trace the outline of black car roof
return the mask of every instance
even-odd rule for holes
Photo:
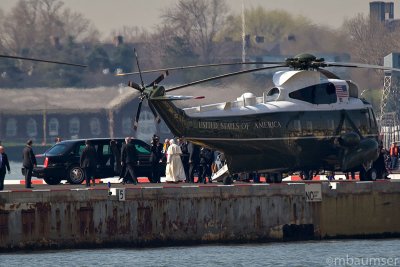
[[[84,139],[76,139],[64,140],[59,143],[60,144],[68,144],[80,142],[85,142],[86,140],[95,141],[112,141],[110,140],[123,141],[124,143],[125,139],[126,138],[88,138]],[[140,139],[136,139],[136,138],[133,140],[139,140],[137,141],[142,142],[146,144],[148,144],[147,143]]]

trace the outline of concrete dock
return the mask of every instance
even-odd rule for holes
[[[239,184],[228,186],[212,184],[211,186],[135,186],[124,188],[114,188],[110,193],[105,185],[88,189],[48,190],[20,190],[0,192],[0,251],[23,249],[131,246],[154,246],[219,242],[252,242],[364,237],[400,237],[400,181],[378,181],[376,182],[339,182],[333,190],[327,182],[267,184]]]

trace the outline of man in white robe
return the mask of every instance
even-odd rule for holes
[[[166,175],[166,181],[169,182],[175,182],[184,181],[187,179],[186,178],[183,166],[181,159],[181,156],[182,152],[179,146],[175,144],[175,142],[172,138],[170,141],[170,146],[169,146],[167,151],[168,157],[167,156]]]

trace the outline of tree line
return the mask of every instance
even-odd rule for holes
[[[203,64],[238,59],[242,56],[229,51],[229,43],[240,43],[243,39],[241,14],[232,13],[225,0],[179,0],[172,6],[161,12],[162,22],[152,31],[145,30],[136,25],[127,25],[110,33],[110,39],[101,41],[99,31],[94,24],[83,15],[64,6],[63,0],[19,0],[7,14],[0,9],[0,54],[6,54],[33,57],[85,64],[89,67],[84,71],[75,68],[3,59],[0,62],[0,87],[25,87],[40,86],[63,87],[67,86],[82,87],[89,87],[101,85],[114,84],[118,81],[112,74],[119,71],[128,72],[135,70],[136,63],[134,59],[133,47],[140,47],[140,57],[145,68],[155,68],[193,64]],[[245,33],[254,36],[262,36],[265,45],[279,44],[286,40],[293,40],[285,47],[292,55],[303,52],[322,53],[349,53],[352,61],[373,64],[382,64],[384,56],[391,52],[399,50],[400,44],[396,41],[399,34],[399,27],[389,27],[381,22],[371,21],[368,16],[359,14],[345,21],[339,29],[335,30],[325,26],[316,25],[310,18],[294,15],[282,10],[268,10],[260,6],[245,10]],[[220,70],[198,70],[186,72],[178,76],[184,81],[220,72]],[[123,35],[124,41],[117,46],[112,44],[112,38]],[[258,50],[260,55],[269,53],[265,46]],[[249,45],[256,45],[254,39],[248,39]]]

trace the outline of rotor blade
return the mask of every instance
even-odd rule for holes
[[[128,86],[138,90],[141,91],[142,91],[142,89],[139,84],[136,83],[132,81],[129,81],[128,84]]]
[[[66,65],[80,67],[87,67],[87,65],[85,65],[70,63],[57,61],[53,61],[40,59],[31,58],[15,56],[5,55],[0,55],[0,58],[6,58],[17,59],[33,61],[40,62],[56,64]]]
[[[221,75],[208,78],[192,82],[182,85],[170,88],[164,91],[168,92],[184,88],[190,86],[198,84],[215,80],[224,78],[238,75],[248,73],[264,70],[269,69],[284,67],[286,67],[286,65],[277,65],[275,66],[271,66],[259,68],[255,68],[247,70],[234,72]]]
[[[168,76],[169,73],[168,70],[166,71],[157,78],[151,83],[146,86],[147,87],[152,87],[158,84],[163,80],[164,80],[164,78]]]
[[[153,97],[152,96],[151,101],[157,101],[174,100],[180,100],[197,99],[203,99],[206,97],[204,96],[193,96],[175,95],[165,95],[163,96]]]
[[[142,74],[147,73],[159,72],[163,71],[182,70],[197,68],[212,67],[224,66],[243,65],[249,65],[270,64],[285,64],[285,62],[263,62],[265,61],[260,62],[256,61],[258,62],[244,62],[224,63],[204,64],[200,65],[196,65],[182,66],[178,67],[164,68],[152,70],[146,70],[141,72]],[[126,76],[130,75],[139,74],[139,72],[132,72],[128,73],[121,73],[115,75],[117,76]]]
[[[341,63],[333,62],[325,62],[326,67],[342,67],[361,68],[376,69],[383,70],[396,71],[400,72],[400,69],[396,68],[387,67],[383,66],[366,64],[356,63],[345,63],[339,62]]]
[[[144,82],[142,77],[142,73],[140,68],[139,61],[137,53],[136,48],[134,48],[134,52],[135,56],[138,69],[140,75],[141,83],[142,87],[144,87]]]
[[[161,119],[156,110],[150,101],[148,101],[148,104],[154,116],[156,123],[160,123],[161,121]]]
[[[141,108],[143,100],[142,98],[141,101],[139,103],[138,108],[136,114],[134,125],[134,127],[133,125],[135,131],[137,130],[138,126],[139,119],[140,115]]]
[[[317,70],[320,72],[329,79],[340,79],[340,77],[339,77],[335,74],[325,69],[318,68]]]

